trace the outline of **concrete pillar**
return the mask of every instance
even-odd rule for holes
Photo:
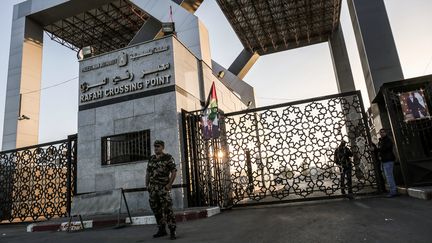
[[[250,85],[228,70],[213,60],[212,61],[213,72],[214,76],[218,77],[220,81],[230,89],[239,95],[242,102],[250,108],[255,108],[256,106],[254,88]],[[223,73],[223,75],[219,74]]]
[[[342,27],[340,23],[338,27],[331,36],[328,41],[332,59],[334,71],[336,78],[338,90],[339,93],[347,92],[351,91],[355,91],[355,86],[351,68],[343,34]],[[341,105],[342,112],[344,113],[345,120],[348,121],[354,122],[358,121],[358,117],[356,117],[357,112],[353,106],[349,106]],[[356,137],[355,131],[349,129],[349,127],[344,127],[349,143],[352,149],[357,146],[355,141]],[[354,156],[353,163],[356,169],[355,172],[356,172],[355,176],[360,180],[363,176],[358,168],[361,162],[361,158]],[[348,96],[344,98],[348,104],[353,104],[353,100],[354,96]]]
[[[162,28],[161,22],[156,19],[152,17],[150,17],[144,24],[129,43],[129,45],[132,45],[152,40],[161,32],[161,26]]]
[[[345,42],[341,25],[340,26],[340,22],[337,29],[330,38],[328,42],[329,44],[335,74],[338,88],[339,93],[347,92],[355,90],[355,86],[351,68]]]
[[[230,72],[236,75],[242,80],[246,75],[258,59],[259,58],[259,54],[255,52],[256,53],[253,53],[245,49],[243,49],[243,50],[234,61],[228,69]]]
[[[178,4],[184,8],[184,9],[193,14],[196,12],[196,11],[200,6],[204,0],[171,0],[174,2]]]
[[[150,16],[150,17],[140,29],[136,34],[132,40],[130,41],[129,45],[133,45],[139,43],[152,40],[162,35],[161,26],[161,22],[155,18],[154,18]],[[203,1],[204,0],[171,0],[192,14],[194,14],[199,7]]]
[[[208,32],[206,28],[197,17],[178,4],[173,4],[172,0],[131,0],[131,2],[138,6],[152,17],[156,19],[160,22],[171,22],[170,13],[170,7],[172,7],[173,18],[175,25],[177,37],[198,59],[202,60],[210,67],[212,66],[209,42]]]
[[[160,22],[170,22],[173,20],[175,24],[176,36],[189,51],[199,60],[198,67],[201,71],[200,75],[206,75],[203,69],[212,69],[212,64],[209,39],[209,34],[207,29],[201,21],[191,11],[186,9],[184,4],[188,3],[193,5],[197,8],[199,5],[200,1],[191,0],[185,1],[174,1],[181,5],[175,4],[170,0],[131,0],[131,2],[138,6],[153,18],[154,18]],[[205,83],[203,76],[202,76],[200,84],[201,101],[204,102],[206,98],[207,93],[210,88],[211,83]],[[172,9],[172,20],[170,14],[170,6]]]
[[[375,0],[371,1],[359,0],[348,0],[348,5],[355,34],[366,83],[370,101],[374,99],[383,83],[400,80],[404,78],[391,29],[385,6],[383,0]]]
[[[39,119],[40,92],[31,92],[36,90],[40,90],[41,84],[42,59],[43,37],[43,28],[35,22],[25,16],[20,15],[22,5],[15,5],[13,18],[7,81],[6,102],[2,151],[36,144],[38,143]],[[30,118],[19,120],[18,117],[23,116]]]

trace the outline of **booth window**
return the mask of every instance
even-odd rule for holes
[[[150,139],[150,130],[146,130],[142,131],[116,135],[104,137],[101,139],[102,145],[102,165],[109,165],[127,163],[137,161],[148,160],[151,154]]]

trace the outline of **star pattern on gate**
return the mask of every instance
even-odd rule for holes
[[[248,112],[231,116],[227,114],[224,120],[226,132],[226,142],[229,148],[228,165],[225,169],[230,171],[230,196],[234,204],[261,202],[267,202],[277,200],[290,200],[340,195],[340,168],[335,164],[333,159],[334,151],[342,140],[346,140],[354,155],[352,159],[353,167],[352,179],[354,193],[363,193],[375,191],[375,180],[372,154],[369,148],[370,143],[367,136],[367,127],[358,95],[327,99],[269,109]]]
[[[68,172],[68,142],[72,143],[70,155],[75,157],[76,140],[72,141],[65,140],[45,146],[34,146],[30,148],[3,152],[0,153],[0,222],[4,220],[11,222],[15,221],[34,221],[38,220],[49,219],[55,216],[66,216],[67,212]],[[75,167],[72,163],[70,174],[74,175],[75,171]],[[74,177],[71,175],[71,185],[74,185]],[[74,193],[74,188],[70,187],[72,196]]]

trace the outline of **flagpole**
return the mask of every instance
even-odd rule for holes
[[[174,22],[173,19],[172,6],[170,6],[170,21],[173,22]]]

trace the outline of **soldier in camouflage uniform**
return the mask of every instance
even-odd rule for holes
[[[155,216],[158,226],[158,232],[152,237],[157,238],[167,235],[166,224],[168,224],[171,239],[176,239],[176,232],[175,234],[176,226],[175,217],[172,208],[172,201],[170,193],[174,179],[175,179],[177,170],[173,158],[170,154],[164,153],[164,142],[160,140],[156,140],[154,143],[154,148],[155,154],[150,157],[147,169],[146,184],[149,194],[149,200],[150,206]]]

